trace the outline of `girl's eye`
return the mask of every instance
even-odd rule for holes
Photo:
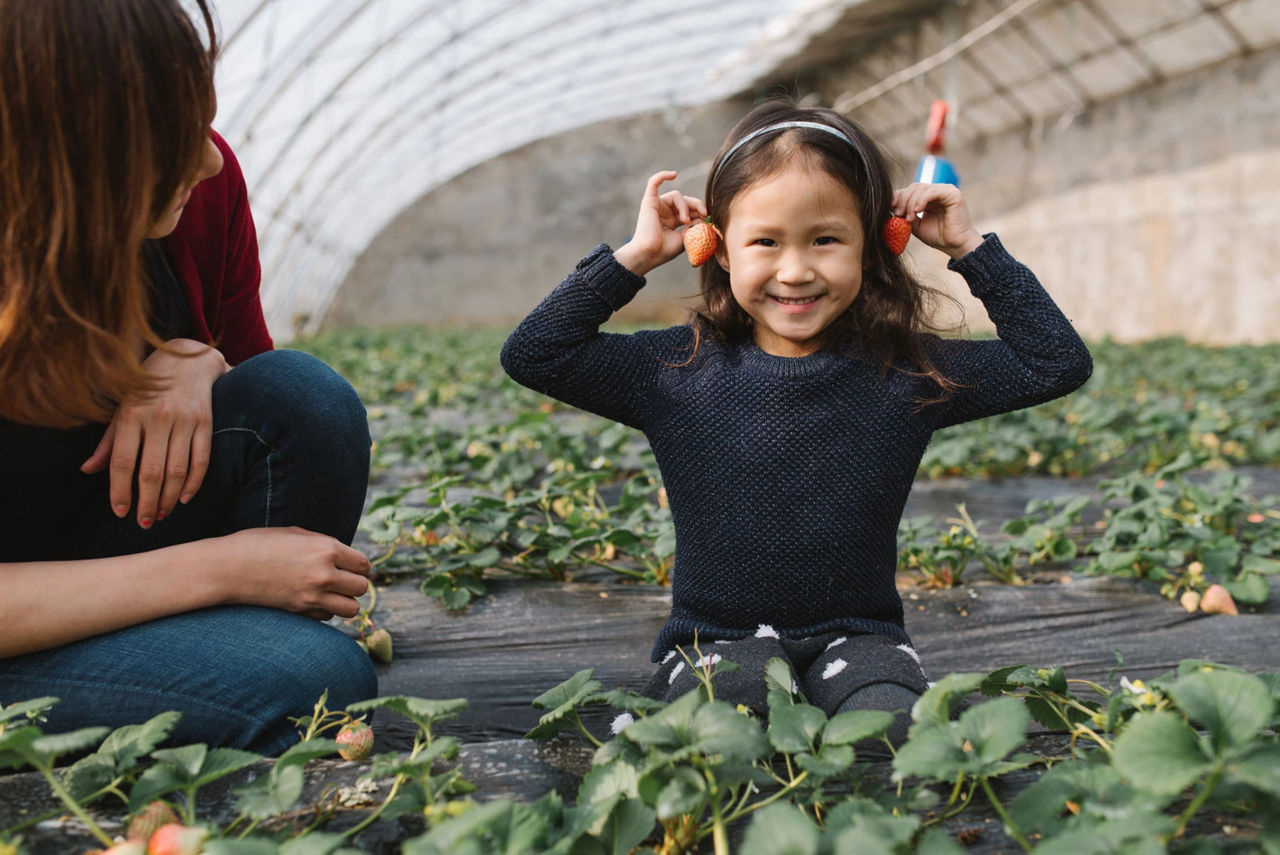
[[[769,238],[758,238],[752,241],[752,244],[767,247],[777,246],[774,240]]]
[[[832,236],[823,236],[816,239],[814,243],[819,246],[827,245],[831,244],[838,243],[838,239]]]

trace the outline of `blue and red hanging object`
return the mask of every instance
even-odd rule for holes
[[[949,108],[948,101],[939,99],[932,102],[926,136],[926,152],[918,161],[914,182],[960,185],[960,178],[952,161],[943,156],[946,117]]]

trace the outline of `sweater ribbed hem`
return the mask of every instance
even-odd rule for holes
[[[615,312],[627,304],[646,283],[645,278],[635,274],[617,261],[610,246],[602,243],[578,263],[576,270],[601,299]]]

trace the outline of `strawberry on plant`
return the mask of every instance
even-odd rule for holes
[[[689,258],[691,266],[698,267],[705,263],[713,256],[718,245],[719,235],[715,227],[708,218],[702,221],[692,224],[685,230],[683,237],[684,246]]]
[[[913,231],[910,222],[905,218],[897,216],[891,216],[887,221],[883,229],[883,239],[888,249],[895,255],[900,254],[905,250]]]
[[[1200,610],[1208,614],[1219,614],[1238,615],[1238,609],[1232,596],[1222,585],[1214,584],[1207,589],[1200,600]]]
[[[172,808],[165,802],[157,800],[147,805],[142,811],[135,815],[129,824],[125,837],[130,841],[140,841],[145,845],[159,828],[166,825],[179,823],[179,818]]]
[[[209,832],[205,828],[184,826],[178,823],[170,823],[160,827],[152,834],[145,855],[199,855]]]
[[[369,634],[364,640],[369,653],[374,658],[383,663],[391,663],[393,656],[393,644],[391,635],[386,629],[378,628]]]
[[[350,721],[340,729],[335,739],[340,745],[339,754],[345,760],[358,762],[367,758],[372,751],[374,736],[371,728],[362,721]]]

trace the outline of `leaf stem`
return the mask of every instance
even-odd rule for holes
[[[92,835],[109,848],[115,844],[112,838],[94,821],[65,788],[50,768],[42,764],[34,764],[49,784],[53,792],[67,807],[74,815],[84,823]]]
[[[1004,823],[1005,831],[1020,844],[1026,852],[1031,852],[1032,848],[1030,843],[1012,821],[1004,807],[994,792],[987,777],[982,775],[979,780],[990,802]]]

